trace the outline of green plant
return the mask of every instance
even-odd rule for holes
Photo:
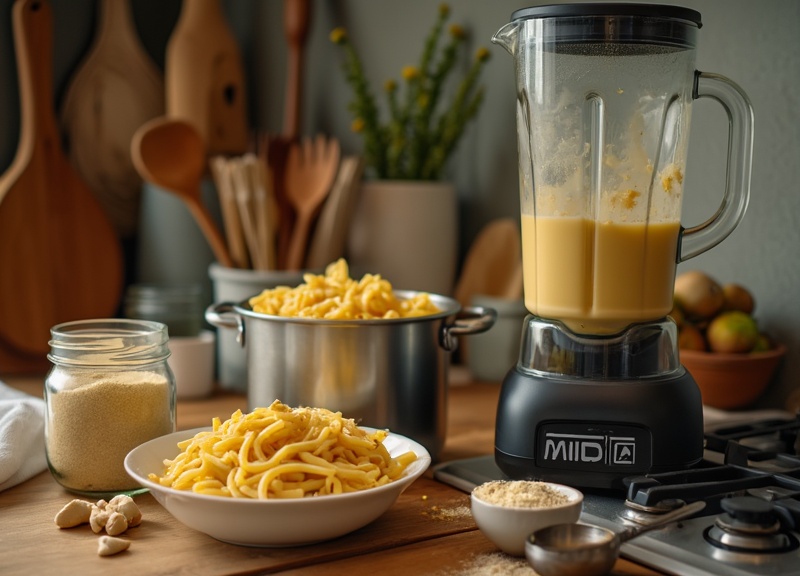
[[[427,37],[418,66],[405,66],[401,71],[406,93],[401,97],[395,80],[385,82],[384,89],[387,98],[388,122],[382,124],[378,105],[365,76],[361,61],[344,28],[336,28],[331,33],[330,40],[343,48],[345,57],[343,65],[347,81],[353,90],[354,98],[349,107],[354,117],[350,128],[363,136],[365,161],[378,179],[401,179],[434,180],[440,178],[444,165],[454,150],[467,124],[477,113],[483,100],[484,88],[477,85],[484,63],[489,59],[489,51],[484,47],[479,48],[467,72],[461,80],[447,105],[443,102],[445,83],[455,68],[459,49],[466,39],[464,29],[455,24],[450,25],[448,38],[438,50],[450,9],[447,4],[441,4],[435,24]]]

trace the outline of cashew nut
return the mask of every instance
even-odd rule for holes
[[[92,505],[92,508],[89,521],[91,528],[94,533],[98,533],[102,531],[106,524],[111,513],[109,510],[106,510],[106,501],[100,500],[94,505]]]
[[[128,527],[133,527],[139,525],[142,519],[142,515],[138,507],[134,501],[129,495],[121,494],[112,498],[108,503],[106,507],[107,510],[115,511],[121,513],[125,517]]]
[[[113,555],[128,549],[130,546],[130,541],[110,536],[101,536],[98,541],[98,556],[108,556]]]
[[[108,536],[102,536],[99,543],[98,554],[104,556],[115,554],[130,547],[130,542],[113,537],[123,533],[130,527],[139,525],[142,520],[142,515],[138,507],[130,496],[124,495],[117,495],[108,502],[102,499],[93,504],[84,500],[75,499],[63,507],[55,516],[54,521],[59,528],[67,528],[77,526],[88,522],[96,535],[105,529]]]
[[[126,531],[128,527],[128,523],[124,515],[116,511],[110,513],[105,526],[106,533],[110,536],[116,536]]]
[[[71,528],[89,522],[92,510],[92,503],[83,500],[74,499],[62,508],[56,515],[54,519],[55,524],[60,528]]]

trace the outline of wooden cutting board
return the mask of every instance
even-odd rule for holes
[[[241,154],[247,150],[248,134],[246,111],[246,90],[242,60],[237,42],[225,19],[219,0],[184,0],[180,16],[167,45],[165,67],[166,115],[188,121],[198,130],[206,143],[209,156]]]
[[[0,178],[0,341],[14,349],[30,354],[45,354],[48,350],[49,329],[55,324],[76,319],[113,316],[117,308],[122,290],[122,257],[118,240],[108,218],[87,186],[72,168],[61,147],[53,103],[52,68],[53,28],[51,6],[46,0],[15,0],[12,12],[15,47],[19,79],[21,114],[20,138],[16,155],[9,170]]]
[[[132,136],[143,123],[164,113],[164,83],[162,74],[141,45],[132,18],[129,0],[102,0],[99,4],[99,28],[92,47],[67,87],[60,115],[62,133],[65,138],[69,158],[107,213],[119,235],[124,238],[134,236],[138,226],[141,179],[133,166],[129,152]]]
[[[469,306],[473,296],[478,294],[498,297],[519,298],[522,294],[521,253],[521,240],[517,220],[512,218],[500,218],[487,223],[478,234],[467,253],[454,293],[455,297],[462,306]]]

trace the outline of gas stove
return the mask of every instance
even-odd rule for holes
[[[800,413],[795,417],[768,418],[746,423],[716,425],[705,430],[704,460],[693,469],[625,478],[625,493],[584,490],[584,508],[580,521],[602,526],[618,531],[632,523],[645,524],[667,511],[694,501],[703,500],[707,506],[698,516],[642,535],[621,545],[621,555],[633,561],[676,576],[743,576],[758,575],[800,576]],[[490,480],[507,479],[490,456],[442,463],[433,470],[437,479],[468,492],[477,485]]]

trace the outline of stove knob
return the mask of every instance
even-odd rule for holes
[[[771,503],[759,498],[751,496],[723,498],[720,503],[722,509],[733,519],[746,524],[763,525],[772,525],[777,521],[777,517],[774,507]]]

